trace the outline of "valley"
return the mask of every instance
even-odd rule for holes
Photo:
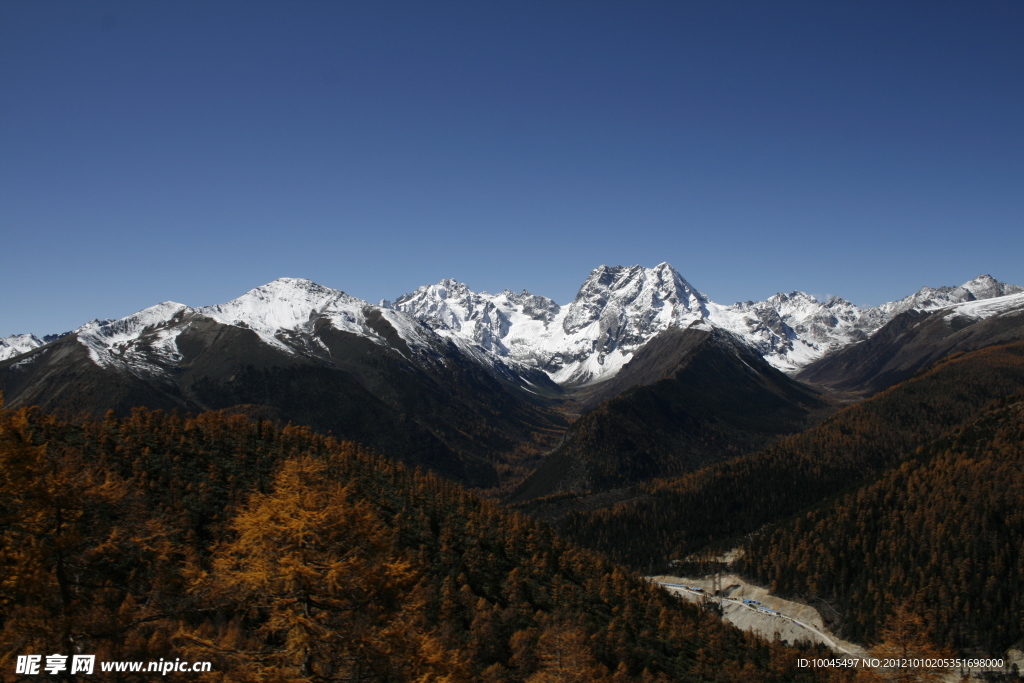
[[[864,657],[869,653],[864,647],[848,642],[829,632],[817,610],[811,606],[773,596],[764,587],[751,584],[736,574],[726,574],[714,577],[684,577],[665,575],[649,577],[655,583],[693,603],[704,604],[710,601],[721,608],[723,619],[746,631],[750,631],[768,639],[778,638],[789,643],[804,641],[822,643],[839,656]],[[715,585],[720,585],[719,595],[715,595]]]

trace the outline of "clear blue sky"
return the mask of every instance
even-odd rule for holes
[[[872,305],[904,296],[924,285],[958,284],[983,272],[1024,285],[1024,1],[968,2],[776,2],[328,1],[104,2],[0,0],[0,334],[62,332],[95,317],[119,317],[166,299],[196,306],[222,302],[280,276],[304,277],[375,302],[451,276],[478,290],[528,289],[566,303],[594,266],[671,263],[693,284],[723,304],[796,289]]]

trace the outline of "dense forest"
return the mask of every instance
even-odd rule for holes
[[[1001,652],[1024,635],[1024,424],[1024,395],[1019,395],[948,437],[937,441],[859,490],[813,510],[747,543],[743,569],[781,594],[826,596],[842,616],[839,623],[846,637],[872,643],[899,606],[922,616],[931,640],[963,649]]]
[[[661,566],[670,558],[680,559],[712,543],[735,542],[769,524],[780,521],[883,472],[956,427],[979,417],[991,403],[1024,390],[1024,343],[1017,343],[950,357],[912,379],[842,411],[817,426],[753,454],[726,461],[680,477],[649,484],[637,499],[598,511],[570,513],[559,527],[567,537],[641,570]]]
[[[920,619],[922,636],[935,645],[999,655],[1024,635],[1022,592],[1024,586],[1024,519],[1020,512],[1024,494],[1022,398],[1024,393],[1024,344],[1018,343],[952,357],[871,399],[847,408],[818,426],[760,452],[648,487],[643,497],[610,509],[569,515],[562,526],[568,537],[640,568],[694,557],[694,551],[745,545],[745,553],[737,569],[781,594],[828,606],[825,615],[846,638],[865,643],[880,642],[896,617]]]
[[[597,555],[559,539],[546,525],[503,511],[454,484],[301,428],[216,413],[187,417],[137,410],[130,416],[71,425],[30,409],[0,413],[0,676],[11,681],[15,656],[27,653],[89,653],[101,660],[210,660],[214,671],[207,680],[242,681],[731,681],[809,681],[846,674],[796,667],[796,657],[817,653],[759,640],[722,623],[714,613],[683,603]],[[152,674],[106,674],[108,680],[151,680]]]

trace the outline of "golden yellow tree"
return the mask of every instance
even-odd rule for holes
[[[35,438],[45,420],[30,410],[0,411],[0,670],[6,667],[12,657],[24,652],[72,652],[85,646],[93,653],[127,658],[168,653],[160,643],[155,651],[146,644],[156,623],[161,620],[161,598],[150,599],[153,593],[168,593],[165,559],[173,552],[164,528],[146,515],[138,496],[126,482],[86,461],[76,449],[47,447]]]
[[[348,487],[330,478],[328,462],[301,456],[284,464],[269,495],[257,495],[233,522],[234,539],[216,552],[209,575],[198,578],[195,591],[241,615],[245,626],[228,630],[194,629],[185,633],[186,638],[226,659],[225,663],[239,680],[275,680],[430,681],[459,683],[466,661],[448,654],[441,643],[428,632],[422,618],[423,599],[419,574],[410,561],[394,550],[394,535],[376,516],[371,505],[356,498]]]
[[[581,628],[568,624],[552,624],[542,632],[538,641],[538,651],[540,666],[536,672],[527,678],[527,683],[560,683],[570,681],[582,683],[600,680],[609,673],[594,657],[586,634]]]
[[[947,669],[923,665],[924,660],[934,660],[948,658],[954,656],[949,650],[935,645],[928,636],[926,624],[923,618],[910,610],[908,606],[902,604],[880,633],[880,644],[872,649],[872,656],[881,659],[895,660],[910,665],[890,668],[879,673],[888,680],[900,683],[914,683],[944,680],[948,673]],[[921,665],[915,666],[919,661]]]

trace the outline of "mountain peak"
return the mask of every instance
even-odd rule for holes
[[[205,308],[210,308],[231,306],[254,300],[264,301],[281,300],[290,300],[311,302],[315,300],[327,300],[348,295],[340,290],[336,290],[316,283],[310,280],[301,278],[283,277],[252,289],[233,300],[223,304]]]
[[[171,319],[177,314],[191,310],[188,306],[172,301],[164,301],[120,319],[114,320],[107,319],[103,320],[93,319],[75,330],[79,335],[98,331],[107,336],[136,334],[140,331]]]
[[[456,298],[477,294],[469,286],[452,278],[445,278],[435,285],[429,285],[425,288],[432,289],[435,293],[442,298],[447,298],[451,297]]]
[[[951,306],[971,301],[984,300],[1024,292],[1024,287],[1000,282],[990,275],[983,274],[957,287],[944,286],[937,288],[923,287],[913,294],[898,301],[883,304],[874,310],[881,312],[887,320],[902,312],[912,309],[927,311]]]
[[[317,284],[306,278],[286,277],[280,277],[267,284],[272,284],[279,283],[298,286],[304,286],[313,285]]]
[[[349,307],[362,308],[366,303],[339,290],[335,290],[301,278],[285,277],[255,288],[230,302],[199,308],[197,312],[222,324],[244,327],[254,331],[270,344],[279,345],[276,336],[280,330],[296,330],[308,324],[317,315],[338,307]]]
[[[0,361],[28,352],[43,345],[44,341],[32,334],[16,334],[6,337],[0,338]]]
[[[316,296],[327,294],[345,294],[339,290],[332,289],[304,278],[282,277],[255,288],[243,295],[239,299],[249,296],[266,295],[287,296],[297,294],[312,294]]]
[[[133,354],[133,342],[144,335],[155,334],[158,338],[153,348],[155,354],[171,359],[178,357],[177,349],[173,344],[173,333],[169,335],[162,334],[161,330],[166,332],[168,324],[183,314],[194,311],[186,305],[170,301],[165,301],[117,320],[105,321],[94,320],[74,330],[79,342],[86,347],[92,360],[102,367],[115,367],[130,368],[133,372],[153,373],[153,365]]]
[[[433,322],[435,326],[440,325],[456,330],[461,329],[462,322],[472,315],[473,310],[481,305],[481,296],[473,291],[466,285],[452,278],[445,278],[434,284],[420,286],[413,292],[402,295],[392,302],[386,302],[389,308],[411,314],[415,317]]]
[[[1024,291],[1022,287],[1001,282],[990,275],[986,274],[981,274],[975,278],[961,285],[955,289],[967,292],[975,299],[985,299],[1014,294]]]
[[[780,292],[768,298],[767,302],[773,305],[777,306],[788,303],[797,303],[822,304],[815,296],[798,290],[795,290],[788,293]]]
[[[616,300],[622,304],[660,308],[667,303],[681,307],[687,311],[698,309],[708,299],[694,288],[669,263],[662,263],[651,269],[639,265],[629,266],[611,266],[603,265],[594,269],[581,287],[571,307],[577,309],[577,314],[570,313],[567,324],[574,328],[591,320],[597,309],[603,309],[609,301]]]
[[[668,295],[675,295],[681,302],[691,295],[702,301],[706,301],[706,297],[686,281],[673,266],[665,261],[652,268],[648,268],[640,265],[626,266],[611,266],[603,265],[593,270],[581,287],[579,296],[586,290],[604,286],[610,290],[620,290],[638,284],[642,286],[647,283]]]

